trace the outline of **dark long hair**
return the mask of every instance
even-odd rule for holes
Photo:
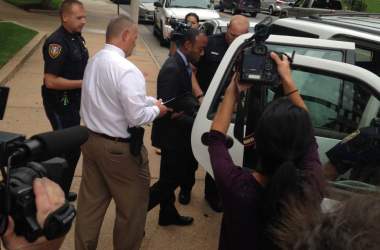
[[[264,111],[259,121],[255,132],[256,146],[259,157],[259,172],[269,179],[264,192],[261,213],[261,217],[263,225],[263,242],[261,242],[262,249],[271,249],[276,247],[271,243],[270,236],[265,233],[269,228],[278,222],[281,216],[281,208],[284,201],[290,197],[298,197],[302,199],[305,181],[304,177],[305,168],[302,162],[313,140],[313,129],[310,118],[307,111],[293,104],[289,99],[284,97],[276,100],[269,104]]]

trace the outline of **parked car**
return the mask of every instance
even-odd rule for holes
[[[155,8],[154,15],[154,23],[153,34],[159,38],[162,45],[168,41],[172,29],[169,23],[173,19],[177,21],[184,21],[185,17],[188,13],[192,12],[196,13],[199,17],[201,22],[211,19],[218,18],[220,17],[219,13],[213,9],[213,4],[208,0],[160,0],[154,3]]]
[[[140,0],[139,11],[139,21],[142,22],[152,22],[153,24],[154,16],[154,8],[155,10],[154,4],[155,0]]]
[[[343,8],[343,4],[342,4],[341,0],[298,0],[293,4],[291,4],[287,7],[283,8],[282,13],[281,11],[281,16],[290,17],[294,17],[309,16],[315,14],[331,13],[342,12]]]
[[[226,17],[222,17],[218,19],[212,19],[207,21],[202,24],[201,23],[200,29],[208,35],[208,36],[211,35],[220,33],[225,32],[227,31],[227,27],[229,23],[230,19],[231,18]],[[250,22],[249,32],[253,32],[254,30],[254,26],[259,22],[251,19]]]
[[[322,163],[327,162],[326,152],[346,136],[361,127],[369,126],[372,120],[380,118],[380,23],[373,22],[380,19],[378,15],[358,16],[323,16],[319,19],[307,18],[287,18],[275,20],[272,31],[282,35],[271,35],[267,41],[269,49],[290,54],[295,51],[295,55],[292,66],[292,75],[303,98],[309,110],[319,148],[319,153]],[[210,173],[212,172],[207,149],[201,140],[201,136],[210,129],[211,123],[218,106],[223,97],[225,87],[228,83],[228,77],[231,73],[240,47],[252,34],[246,34],[239,37],[231,44],[214,76],[195,120],[192,132],[192,148],[195,156],[200,164]],[[234,121],[228,131],[228,135],[233,138],[234,144],[229,150],[234,162],[243,167],[244,147],[234,136]],[[271,101],[274,97],[274,89],[268,88],[262,97],[265,102]],[[286,34],[294,36],[285,36],[281,34]]]
[[[260,11],[261,5],[260,0],[220,0],[219,7],[220,11],[229,10],[231,10],[232,14],[232,15],[239,14],[243,12],[245,13],[249,13],[252,17],[256,17],[257,13],[261,12]]]
[[[289,5],[294,5],[295,1],[296,0],[261,0],[261,9],[267,11],[271,15],[279,15],[283,9],[284,8],[291,6]]]

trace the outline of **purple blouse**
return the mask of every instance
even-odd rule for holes
[[[260,249],[254,242],[258,242],[259,232],[262,228],[259,216],[259,205],[264,189],[256,180],[251,173],[244,170],[234,164],[226,146],[226,142],[225,135],[217,131],[211,131],[209,135],[209,152],[215,180],[222,199],[224,212],[222,220],[221,230],[219,242],[219,250]],[[310,182],[318,193],[322,197],[324,186],[321,165],[318,154],[316,141],[315,140],[305,158],[304,161],[305,166],[312,171],[307,171]]]

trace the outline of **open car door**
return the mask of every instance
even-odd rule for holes
[[[364,69],[345,62],[353,62],[354,45],[350,43],[338,44],[334,41],[305,38],[278,36],[271,36],[267,41],[268,47],[273,50],[287,52],[296,51],[292,67],[292,74],[295,82],[309,110],[319,148],[319,153],[322,163],[327,161],[325,153],[343,138],[360,127],[368,126],[373,119],[379,116],[380,102],[380,77]],[[201,143],[201,136],[210,129],[211,123],[219,104],[223,98],[225,88],[229,84],[228,79],[232,71],[233,63],[235,61],[237,48],[251,34],[246,34],[235,40],[226,53],[211,83],[195,120],[192,132],[192,147],[194,155],[200,164],[205,168],[207,172],[212,173],[207,147]],[[230,149],[230,153],[236,165],[242,165],[244,152],[244,146],[233,136],[234,126],[234,121],[232,121],[227,134],[235,141]],[[274,95],[269,88],[265,96],[266,102],[270,102]]]

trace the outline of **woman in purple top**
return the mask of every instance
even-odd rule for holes
[[[224,212],[219,243],[219,249],[229,249],[233,250],[246,249],[256,249],[267,250],[276,249],[275,243],[271,239],[271,227],[280,222],[284,203],[289,199],[313,200],[313,202],[320,202],[324,187],[321,168],[311,122],[305,105],[292,79],[289,63],[286,57],[281,58],[273,52],[271,56],[276,63],[286,97],[275,100],[266,107],[258,123],[255,133],[256,146],[259,157],[259,166],[254,169],[261,169],[250,173],[235,165],[228,152],[225,135],[228,129],[236,101],[241,87],[235,76],[226,90],[223,101],[214,119],[209,136],[209,152],[216,183],[220,191],[224,207]],[[313,199],[305,193],[312,194]]]

